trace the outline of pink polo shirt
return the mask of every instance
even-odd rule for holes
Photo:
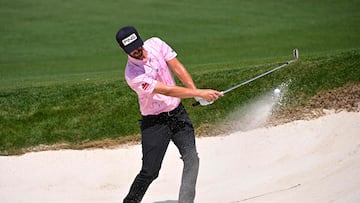
[[[155,86],[158,81],[170,86],[175,86],[176,84],[169,68],[166,62],[176,57],[176,52],[172,48],[159,38],[154,37],[145,41],[143,47],[147,54],[147,58],[145,61],[136,59],[132,57],[128,56],[128,60],[125,71],[125,78],[129,86],[137,93],[141,114],[145,116],[148,115],[157,115],[161,113],[170,111],[176,108],[180,103],[180,99],[160,94],[153,93]]]

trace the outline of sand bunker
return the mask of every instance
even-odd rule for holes
[[[342,112],[334,114],[326,115],[315,120],[305,121],[297,121],[270,128],[261,128],[245,132],[237,132],[227,136],[217,137],[205,137],[197,139],[198,149],[201,162],[197,190],[196,203],[271,202],[360,202],[360,112]],[[48,151],[29,153],[19,156],[0,157],[0,202],[15,203],[49,202],[56,203],[116,203],[121,202],[140,167],[141,153],[141,145],[134,145],[115,149],[75,150]],[[144,203],[176,203],[180,180],[182,163],[175,146],[171,144],[166,155],[159,178],[151,185],[143,200]]]

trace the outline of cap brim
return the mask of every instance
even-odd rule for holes
[[[124,46],[124,51],[128,54],[129,54],[138,48],[142,46],[143,46],[143,42],[140,38],[140,41],[139,39],[137,40],[133,43],[125,47]]]

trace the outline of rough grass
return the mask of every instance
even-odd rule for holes
[[[83,83],[72,85],[61,85],[41,87],[33,87],[1,91],[0,98],[1,109],[0,114],[0,151],[7,153],[36,146],[63,143],[74,148],[78,146],[91,146],[91,142],[105,140],[116,140],[120,142],[122,137],[139,134],[139,129],[136,122],[140,117],[135,93],[131,91],[123,81],[112,81],[114,82],[90,83]],[[245,104],[253,98],[270,90],[285,81],[292,80],[289,86],[287,106],[292,107],[302,107],[318,92],[330,90],[351,83],[360,83],[360,63],[358,59],[360,55],[360,51],[355,50],[329,56],[302,59],[297,62],[231,92],[210,106],[193,108],[189,108],[194,100],[188,99],[183,101],[187,108],[196,128],[205,124],[214,125],[235,109]],[[278,65],[277,64],[266,64],[249,68],[236,68],[216,71],[214,70],[207,74],[195,74],[194,78],[200,81],[199,86],[215,88],[221,90],[253,77]]]

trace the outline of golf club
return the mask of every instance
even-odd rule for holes
[[[286,66],[296,61],[299,57],[299,53],[297,48],[296,47],[293,51],[293,55],[294,59],[286,62],[286,63],[283,64],[270,70],[259,75],[243,82],[231,87],[227,89],[222,91],[223,94],[225,94],[235,89],[251,82],[257,79],[269,74]],[[198,102],[193,103],[192,106],[193,107],[195,107],[199,105],[201,103],[197,101]]]

